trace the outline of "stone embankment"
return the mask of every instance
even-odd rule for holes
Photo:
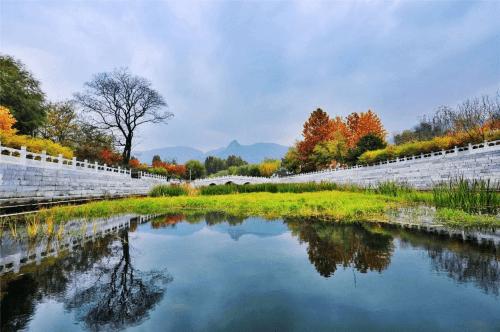
[[[39,154],[30,152],[25,149],[14,149],[0,146],[0,206],[5,206],[37,202],[110,197],[118,197],[136,195],[145,195],[156,184],[169,183],[166,177],[142,173],[138,173],[133,178],[130,170],[92,163],[71,159],[66,159],[61,156],[55,157],[43,153]]]

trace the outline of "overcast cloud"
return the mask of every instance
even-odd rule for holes
[[[93,1],[0,1],[0,51],[22,60],[40,81],[49,99],[55,101],[71,98],[96,73],[128,66],[132,72],[148,78],[166,99],[175,117],[169,124],[144,127],[135,148],[139,150],[166,146],[185,145],[205,150],[225,145],[235,138],[242,143],[273,142],[290,145],[299,137],[302,124],[312,110],[320,106],[333,115],[346,115],[351,112],[371,109],[378,113],[390,133],[413,126],[420,116],[443,104],[454,105],[467,97],[496,92],[500,84],[500,2],[445,1],[427,2],[408,1],[388,2],[369,1],[355,2],[229,2]]]

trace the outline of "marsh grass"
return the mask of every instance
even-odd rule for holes
[[[19,234],[17,230],[17,223],[15,222],[8,222],[10,233],[12,238],[16,239],[18,238]]]
[[[44,232],[47,237],[50,238],[54,235],[54,219],[50,217],[46,219],[45,222]]]
[[[26,225],[26,232],[28,236],[28,238],[33,239],[37,237],[39,233],[40,227],[41,229],[40,220],[37,215],[32,215],[28,217],[27,216]]]
[[[363,192],[367,189],[354,185],[343,185],[334,183],[326,182],[317,183],[313,182],[309,182],[305,183],[266,183],[258,184],[236,185],[235,184],[223,185],[208,186],[200,188],[200,195],[224,195],[238,193],[254,193],[258,192],[279,193],[304,193],[308,192],[331,191]]]
[[[319,192],[292,194],[294,193],[268,193],[264,192],[236,195],[192,196],[133,198],[109,201],[94,202],[78,206],[62,206],[40,211],[38,215],[43,219],[51,217],[57,222],[70,219],[83,218],[89,219],[127,213],[146,214],[169,213],[189,211],[210,212],[222,211],[234,215],[242,215],[246,216],[257,215],[266,217],[305,216],[314,216],[323,215],[336,220],[347,219],[354,219],[365,220],[375,218],[383,218],[384,213],[387,209],[401,203],[398,198],[370,194],[332,191]]]
[[[403,198],[409,202],[422,203],[430,203],[432,200],[432,195],[427,192],[420,192],[412,188],[406,184],[402,184],[390,181],[386,181],[379,184],[373,187],[363,187],[351,184],[341,184],[325,182],[317,183],[313,182],[303,183],[285,183],[281,184],[273,183],[238,185],[233,184],[225,185],[220,185],[201,187],[199,193],[205,196],[265,192],[272,193],[300,193],[330,191],[338,191],[369,194],[375,194]]]
[[[188,190],[186,186],[174,185],[160,185],[153,187],[149,193],[149,196],[154,197],[159,197],[166,196],[170,197],[179,196],[184,196],[189,194]]]
[[[433,204],[438,208],[450,208],[464,211],[468,213],[486,214],[495,215],[499,213],[500,209],[500,183],[493,183],[489,180],[470,180],[462,178],[451,179],[448,183],[441,183],[433,189]]]

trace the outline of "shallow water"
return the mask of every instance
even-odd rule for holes
[[[63,331],[124,329],[142,331],[316,331],[349,330],[451,330],[500,331],[500,250],[496,244],[463,240],[394,226],[367,224],[338,224],[301,219],[267,221],[260,218],[239,219],[212,214],[207,216],[189,217],[174,215],[157,217],[151,220],[129,216],[114,217],[82,228],[79,221],[68,224],[66,238],[29,240],[22,238],[14,239],[5,232],[0,243],[2,271],[1,330]]]

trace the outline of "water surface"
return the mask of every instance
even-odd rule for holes
[[[499,249],[495,244],[464,240],[391,226],[368,224],[337,224],[301,219],[267,221],[259,218],[239,219],[212,214],[207,216],[187,217],[180,215],[161,216],[146,222],[144,218],[124,216],[102,221],[98,226],[90,225],[81,232],[69,231],[66,238],[40,239],[33,241],[13,238],[5,231],[0,245],[2,270],[1,330],[62,331],[99,330],[162,331],[245,331],[418,330],[500,331],[500,274]]]

